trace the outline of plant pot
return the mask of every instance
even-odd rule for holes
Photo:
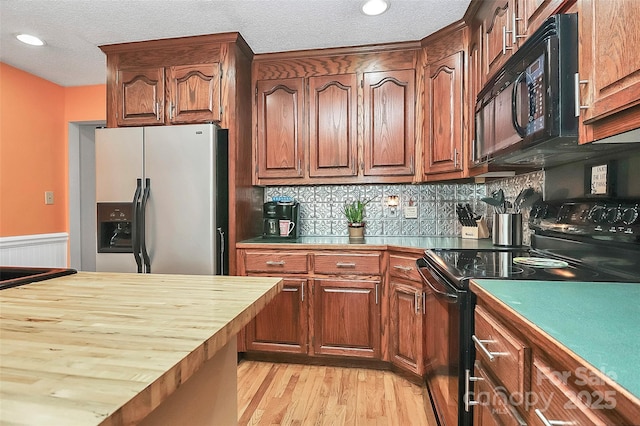
[[[364,238],[364,230],[365,224],[363,223],[350,223],[348,225],[349,239],[352,240],[363,240]]]

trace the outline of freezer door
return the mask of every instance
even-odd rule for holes
[[[109,129],[96,129],[95,137],[96,199],[97,203],[112,202],[132,202],[136,187],[136,180],[143,177],[143,128],[111,128]],[[96,253],[96,271],[103,272],[137,272],[137,266],[133,253]],[[97,250],[97,239],[94,246]]]
[[[150,182],[150,194],[145,212],[146,246],[150,257],[152,273],[192,274],[215,274],[215,238],[216,234],[215,211],[215,148],[217,128],[210,124],[176,126],[150,127],[144,128],[145,176]]]
[[[143,177],[143,128],[111,128],[109,129],[96,129],[95,142],[96,176],[96,202],[126,202],[132,200],[136,187],[136,179]]]

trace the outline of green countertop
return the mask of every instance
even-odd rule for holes
[[[640,399],[640,283],[611,283],[492,280],[479,279],[474,282],[586,361],[636,396]]]
[[[354,243],[350,242],[348,237],[332,237],[328,236],[320,237],[310,237],[301,237],[295,240],[287,239],[272,239],[259,237],[242,241],[236,244],[240,248],[249,248],[253,245],[260,244],[272,244],[280,246],[284,245],[293,247],[312,246],[320,246],[324,245],[333,246],[348,246],[352,248],[381,247],[379,246],[392,247],[403,247],[416,249],[451,248],[465,248],[469,249],[486,248],[490,248],[494,247],[491,239],[484,239],[478,240],[455,237],[366,237],[363,242],[358,242]]]

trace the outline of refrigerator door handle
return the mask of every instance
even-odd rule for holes
[[[139,203],[139,199],[141,195],[142,191],[142,179],[137,179],[136,189],[134,194],[132,203],[133,205],[132,232],[132,249],[135,259],[137,266],[137,272],[140,273],[142,272],[142,260],[140,256],[140,242]]]
[[[140,246],[145,268],[145,273],[151,273],[150,262],[150,258],[146,246],[146,235],[145,231],[146,227],[145,220],[146,222],[146,207],[148,199],[150,195],[150,178],[145,178],[145,186],[142,198],[140,209]]]
[[[225,247],[225,239],[224,234],[225,234],[221,227],[218,227],[217,230],[219,234],[220,238],[219,251],[220,273],[220,275],[225,275],[224,267]]]

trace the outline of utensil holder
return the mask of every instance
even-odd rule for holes
[[[517,247],[522,245],[523,230],[522,225],[522,215],[519,213],[498,213],[493,215],[493,233],[492,237],[494,245],[499,246]]]
[[[462,226],[461,238],[466,239],[484,239],[490,236],[486,219],[482,218],[477,221],[477,226],[473,227],[469,226]]]

